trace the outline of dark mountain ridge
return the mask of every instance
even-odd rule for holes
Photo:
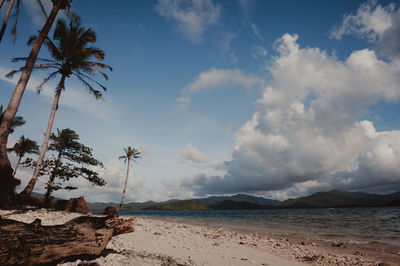
[[[151,201],[143,202],[133,202],[125,204],[120,211],[155,210],[240,210],[263,209],[300,208],[325,208],[348,207],[373,207],[396,206],[400,206],[400,191],[395,193],[385,195],[377,194],[372,194],[361,192],[349,192],[337,190],[333,190],[328,192],[318,192],[308,196],[281,201],[269,199],[243,194],[239,194],[228,196],[214,196],[203,198],[184,200],[170,200],[162,202],[155,202]],[[107,206],[112,206],[116,207],[120,204],[111,202],[107,203],[96,202],[94,203],[89,203],[89,209],[94,212],[101,212]]]

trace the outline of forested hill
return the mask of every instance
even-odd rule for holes
[[[141,203],[133,202],[125,204],[121,210],[122,211],[149,210],[237,210],[289,208],[322,208],[345,207],[367,207],[390,206],[400,206],[400,191],[392,194],[383,195],[379,194],[371,194],[360,192],[349,192],[337,190],[333,190],[328,192],[319,192],[306,197],[302,197],[280,201],[243,194],[238,194],[230,196],[214,196],[206,198],[202,198],[185,200],[171,200],[157,203],[152,201],[143,202]],[[107,206],[112,206],[116,207],[120,204],[111,202],[105,203],[97,202],[95,203],[89,203],[89,209],[94,212],[100,212]]]

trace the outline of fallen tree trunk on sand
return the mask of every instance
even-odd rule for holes
[[[113,236],[134,231],[131,225],[133,220],[125,220],[109,217],[100,217],[80,216],[62,225],[48,226],[42,226],[40,219],[36,219],[33,223],[29,224],[7,219],[0,219],[0,265],[12,265],[17,264],[22,265],[53,264],[65,260],[83,258],[87,258],[99,256]]]

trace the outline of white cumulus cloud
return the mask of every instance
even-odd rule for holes
[[[388,62],[378,59],[374,51],[367,49],[355,51],[344,61],[338,59],[317,48],[301,48],[297,42],[298,35],[285,34],[277,42],[276,48],[279,54],[268,68],[273,78],[256,105],[256,111],[251,119],[244,124],[236,134],[236,142],[231,161],[224,163],[228,173],[223,176],[209,176],[202,174],[184,179],[181,184],[183,188],[193,191],[198,195],[227,193],[267,191],[277,197],[297,195],[316,190],[336,188],[349,189],[366,189],[381,186],[400,186],[400,131],[377,132],[372,122],[360,119],[377,101],[398,102],[400,95],[400,66],[393,62]]]

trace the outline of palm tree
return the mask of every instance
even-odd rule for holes
[[[7,155],[7,145],[8,137],[12,123],[17,112],[19,105],[28,82],[34,66],[41,47],[60,9],[63,10],[69,11],[70,4],[73,0],[52,0],[52,9],[43,27],[34,43],[28,58],[27,59],[19,80],[15,88],[6,110],[2,121],[0,125],[0,196],[0,206],[5,206],[9,205],[15,192],[15,188],[20,182],[12,177],[12,173],[13,171]]]
[[[90,81],[96,84],[106,91],[105,87],[93,79],[90,75],[100,74],[107,80],[108,76],[103,72],[95,68],[100,68],[112,70],[111,66],[90,60],[94,57],[98,60],[104,60],[104,52],[97,48],[89,45],[96,42],[96,33],[91,29],[86,29],[80,26],[79,20],[72,20],[68,27],[64,20],[60,19],[57,23],[53,36],[54,42],[49,38],[46,38],[45,45],[48,49],[53,59],[48,59],[38,58],[39,63],[34,65],[33,69],[56,70],[48,75],[38,87],[39,92],[44,84],[57,75],[61,75],[56,91],[44,140],[41,149],[37,164],[32,177],[27,186],[22,193],[27,194],[31,193],[35,184],[46,152],[51,131],[61,94],[65,87],[65,82],[66,78],[75,77],[94,95],[96,99],[102,99],[102,92],[93,88]],[[12,78],[14,74],[23,71],[24,68],[7,73],[7,77]],[[29,60],[27,58],[13,58],[13,62]],[[32,36],[28,43],[29,45],[37,38]]]
[[[140,156],[141,152],[134,148],[132,148],[129,146],[126,148],[124,148],[125,154],[125,155],[119,157],[119,159],[124,159],[124,163],[128,162],[127,163],[127,168],[126,177],[124,185],[124,188],[122,193],[121,202],[117,210],[117,211],[122,207],[126,190],[128,180],[130,164],[131,160],[134,162],[136,162],[136,158],[137,159],[142,157]]]
[[[11,124],[10,130],[10,134],[12,134],[14,131],[15,127],[17,127],[21,126],[25,124],[25,122],[21,116],[15,116]],[[3,109],[3,105],[0,105],[0,124],[3,119],[5,111],[4,113]]]
[[[22,158],[27,154],[39,154],[39,147],[36,142],[37,141],[30,140],[29,138],[25,138],[23,134],[17,143],[15,143],[14,147],[10,148],[7,149],[8,152],[14,152],[19,158],[16,165],[13,174],[13,178],[15,175],[18,167],[20,163]]]

